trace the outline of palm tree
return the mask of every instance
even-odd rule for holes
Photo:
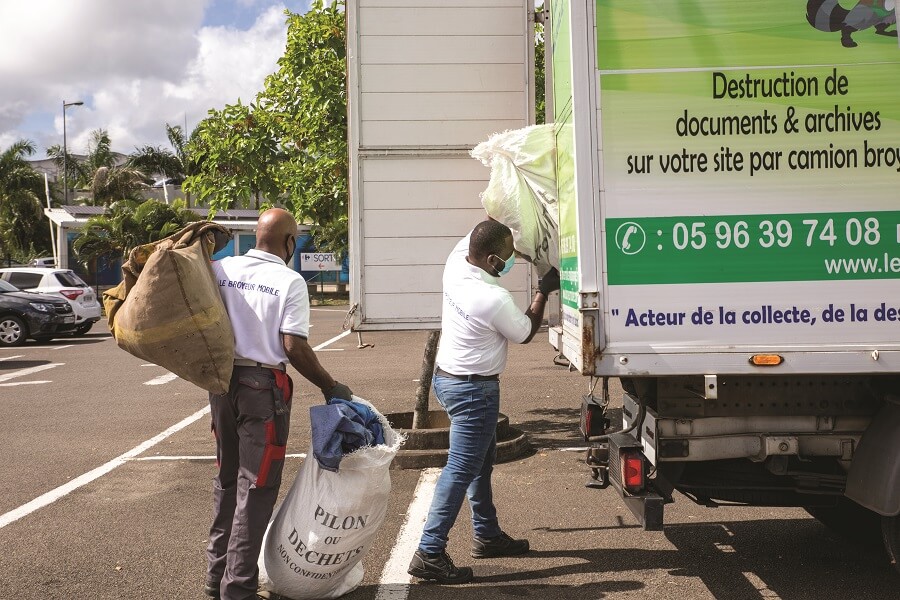
[[[5,255],[21,260],[32,254],[49,249],[49,241],[40,198],[43,191],[43,180],[25,158],[35,153],[35,144],[28,140],[19,140],[0,154],[0,247]]]
[[[166,179],[174,179],[179,186],[186,177],[196,172],[196,167],[190,157],[188,147],[188,139],[182,127],[165,124],[167,138],[173,150],[171,150],[157,146],[148,146],[138,147],[129,159],[130,164],[148,174],[157,174]],[[191,196],[189,191],[185,191],[185,196],[188,208],[191,203]]]
[[[87,221],[80,236],[75,240],[73,247],[80,261],[87,266],[94,260],[103,256],[126,256],[134,247],[164,238],[179,230],[189,222],[199,220],[199,216],[186,208],[183,202],[177,201],[170,205],[151,199],[141,203],[131,200],[120,200],[110,205],[109,210],[105,215],[93,217]]]
[[[144,188],[147,175],[145,171],[129,163],[117,164],[116,156],[111,149],[111,141],[107,131],[103,129],[98,129],[91,132],[91,139],[88,146],[88,154],[82,161],[69,155],[65,161],[70,171],[67,176],[78,185],[90,188],[92,196],[92,204],[107,206],[116,201],[125,199],[138,200],[140,190]],[[57,144],[48,148],[47,153],[56,162],[58,169],[64,161],[62,148]]]

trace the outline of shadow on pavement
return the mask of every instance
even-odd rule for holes
[[[544,551],[537,549],[526,555],[531,557],[573,559],[572,563],[535,570],[527,570],[527,557],[522,559],[521,570],[503,570],[483,564],[477,565],[475,584],[516,588],[510,595],[530,595],[530,590],[542,590],[546,598],[598,598],[597,592],[639,589],[643,584],[637,581],[615,580],[581,586],[524,584],[531,581],[591,574],[600,579],[611,573],[664,569],[672,578],[683,577],[699,578],[715,599],[733,600],[776,596],[784,600],[865,598],[869,600],[896,600],[900,586],[885,554],[876,547],[855,545],[833,535],[813,519],[778,519],[698,524],[677,524],[666,527],[665,536],[675,549],[613,549]],[[441,593],[441,598],[471,598],[473,589],[460,589],[459,595]],[[522,582],[521,586],[509,586],[515,582]],[[581,591],[594,595],[581,595]]]
[[[525,417],[534,417],[515,424],[518,428],[527,433],[532,446],[536,448],[556,449],[570,447],[585,447],[589,445],[582,437],[579,431],[580,415],[580,406],[570,408],[551,408],[530,410],[525,413]],[[609,408],[606,413],[612,425],[612,430],[617,430],[621,428],[622,417],[620,408]]]
[[[26,343],[30,346],[49,347],[63,345],[89,345],[103,342],[106,338],[110,338],[111,334],[107,333],[105,334],[89,334],[84,336],[72,337],[63,336],[55,337],[51,340],[47,341],[38,341],[30,340]]]

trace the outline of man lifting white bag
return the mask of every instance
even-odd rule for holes
[[[354,396],[352,402],[366,408],[357,408],[383,436],[383,442],[362,447],[348,454],[329,459],[321,455],[321,448],[317,444],[317,415],[334,406],[339,401],[335,400],[328,406],[315,406],[311,410],[313,425],[313,444],[293,484],[269,525],[259,562],[261,588],[292,600],[334,599],[355,589],[364,578],[362,559],[373,543],[375,534],[384,520],[391,486],[389,471],[390,464],[404,439],[371,404]],[[343,426],[332,423],[333,427],[344,430]]]

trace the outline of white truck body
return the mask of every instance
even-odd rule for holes
[[[807,4],[721,0],[700,5],[676,0],[550,0],[549,35],[556,135],[562,317],[560,326],[551,330],[551,341],[583,375],[621,378],[624,388],[623,431],[600,436],[606,398],[584,398],[582,432],[596,442],[587,456],[601,485],[613,484],[646,529],[662,528],[662,507],[676,490],[703,504],[730,503],[803,506],[824,523],[863,530],[881,518],[884,542],[895,563],[900,553],[900,302],[900,58],[893,2],[868,2],[845,8],[833,1],[809,0]]]
[[[779,354],[784,360],[772,373],[885,373],[900,369],[900,177],[900,89],[892,83],[900,80],[900,54],[896,39],[858,31],[859,48],[843,48],[839,35],[817,31],[807,21],[804,9],[791,3],[719,1],[701,12],[679,9],[680,2],[581,1],[556,0],[551,3],[554,119],[557,128],[564,318],[554,340],[582,373],[612,376],[765,372],[748,361],[753,354]],[[779,97],[763,97],[772,86]]]

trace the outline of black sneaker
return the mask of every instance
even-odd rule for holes
[[[528,540],[515,540],[505,533],[501,532],[499,536],[488,538],[483,538],[475,537],[471,553],[471,556],[476,559],[513,556],[524,554],[529,551],[529,544]]]
[[[427,554],[417,549],[408,568],[408,574],[421,579],[436,581],[441,584],[460,584],[470,582],[473,577],[473,570],[468,567],[457,568],[453,563],[448,554],[444,552],[434,555]]]
[[[216,599],[220,598],[220,584],[217,582],[207,582],[204,586],[204,593],[208,596]]]

